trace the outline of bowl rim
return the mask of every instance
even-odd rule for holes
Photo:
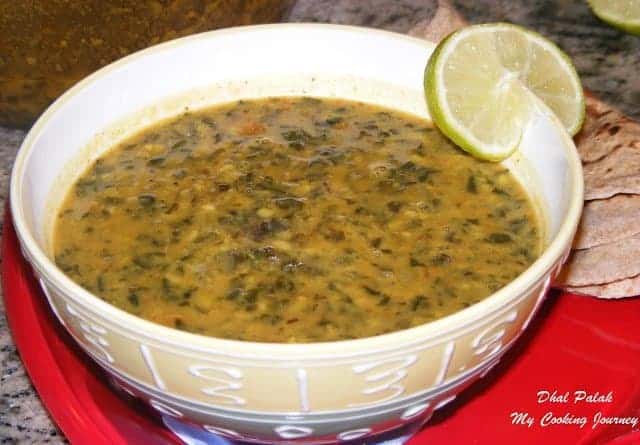
[[[272,24],[231,27],[192,35],[169,41],[138,51],[105,66],[77,83],[51,104],[30,129],[20,147],[13,166],[10,182],[10,208],[17,235],[28,257],[35,267],[55,287],[64,291],[65,296],[102,319],[108,319],[122,331],[129,331],[137,337],[144,337],[165,344],[171,344],[181,350],[218,353],[246,358],[290,359],[294,357],[313,358],[352,357],[386,350],[390,351],[431,340],[443,338],[484,318],[489,318],[537,285],[569,248],[580,217],[583,203],[583,186],[582,165],[573,141],[554,115],[547,116],[561,137],[568,164],[569,187],[572,193],[566,213],[557,233],[538,258],[516,278],[497,291],[469,307],[421,325],[376,336],[326,342],[292,343],[257,342],[219,338],[191,333],[155,323],[129,313],[106,302],[74,282],[61,271],[38,244],[28,228],[22,209],[21,197],[25,166],[46,124],[66,102],[108,73],[147,55],[182,46],[203,39],[215,39],[220,36],[259,31],[272,32],[316,30],[322,32],[354,34],[375,34],[391,40],[410,42],[431,51],[436,47],[432,42],[396,32],[364,27],[313,23],[280,23]]]

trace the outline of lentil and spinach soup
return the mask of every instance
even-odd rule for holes
[[[525,192],[502,165],[478,161],[455,147],[425,121],[400,112],[351,101],[305,98],[272,98],[231,103],[197,112],[189,112],[144,130],[101,156],[74,184],[57,215],[54,237],[55,263],[76,282],[108,302],[138,316],[178,329],[222,338],[276,342],[327,341],[371,336],[415,326],[460,310],[490,295],[520,274],[539,254],[541,239],[537,216]]]

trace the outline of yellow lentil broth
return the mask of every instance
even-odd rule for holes
[[[520,274],[539,254],[541,240],[534,208],[518,183],[503,166],[476,160],[455,147],[425,121],[400,112],[351,101],[305,98],[271,98],[262,100],[240,101],[180,116],[144,130],[103,155],[77,181],[63,203],[54,229],[55,263],[76,282],[108,302],[138,316],[178,329],[222,338],[277,342],[313,342],[367,337],[415,326],[458,311],[490,295]]]

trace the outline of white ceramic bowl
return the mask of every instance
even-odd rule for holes
[[[546,246],[541,257],[513,282],[479,303],[448,317],[411,329],[365,339],[318,344],[276,344],[229,341],[190,334],[151,323],[117,309],[82,289],[57,269],[50,257],[50,223],[66,189],[88,164],[105,150],[146,124],[181,111],[236,99],[282,95],[305,95],[350,98],[396,108],[428,118],[423,93],[423,69],[434,45],[398,34],[360,28],[308,24],[260,26],[222,30],[177,40],[131,55],[103,69],[76,85],[47,110],[27,135],[16,160],[11,181],[11,209],[23,252],[34,268],[55,314],[80,345],[127,391],[141,398],[163,415],[171,425],[189,424],[192,431],[212,431],[224,436],[258,442],[320,443],[353,440],[361,444],[364,438],[408,424],[421,425],[433,411],[455,397],[466,386],[486,373],[526,328],[568,252],[578,222],[582,203],[582,171],[573,143],[554,117],[541,114],[526,130],[519,153],[505,163],[525,185],[546,221]]]

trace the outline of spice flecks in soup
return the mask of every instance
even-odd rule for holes
[[[455,147],[425,121],[400,112],[351,101],[305,98],[271,98],[237,102],[186,114],[144,130],[107,152],[76,181],[58,213],[54,236],[55,263],[74,280],[112,305],[152,321],[195,333],[224,338],[271,342],[313,342],[367,337],[415,326],[448,315],[483,299],[515,278],[538,256],[541,242],[536,214],[525,192],[504,166],[476,160]]]

